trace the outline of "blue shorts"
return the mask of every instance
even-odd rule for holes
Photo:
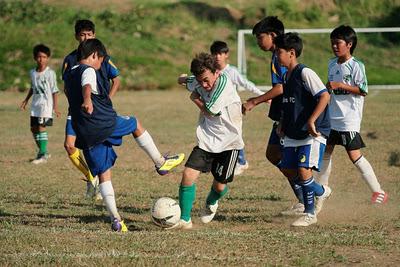
[[[93,176],[104,173],[113,166],[117,158],[117,155],[114,150],[112,146],[118,146],[122,144],[122,137],[131,134],[136,130],[137,126],[137,121],[135,117],[122,116],[118,116],[116,122],[116,126],[112,134],[102,143],[94,146],[88,149],[83,150],[84,155],[89,168]]]
[[[283,138],[279,137],[276,131],[278,124],[279,123],[274,122],[271,132],[268,142],[268,145],[278,145],[282,148],[280,149],[283,150]]]
[[[321,167],[323,156],[325,149],[325,144],[316,141],[312,144],[295,147],[284,147],[283,152],[283,158],[281,162],[281,169],[297,169],[301,167],[306,168],[315,169],[313,170],[319,171]]]
[[[68,135],[72,136],[76,136],[76,134],[72,126],[72,122],[70,114],[69,116],[67,116],[66,124],[65,129],[65,134]]]

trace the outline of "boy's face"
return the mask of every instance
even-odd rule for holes
[[[350,54],[350,49],[352,46],[352,42],[346,43],[346,41],[342,39],[331,39],[331,46],[332,50],[336,57],[340,57],[338,58],[344,57],[348,57]]]
[[[227,65],[227,61],[229,57],[229,53],[217,53],[212,55],[214,56],[214,57],[218,66],[218,69],[221,70]]]
[[[95,37],[95,33],[90,30],[82,30],[79,34],[75,35],[76,40],[80,41],[78,42],[80,43],[84,42],[86,40],[90,39],[94,39]]]
[[[257,43],[261,50],[266,51],[273,51],[275,46],[274,45],[273,40],[276,35],[275,33],[262,33],[256,35]]]
[[[295,51],[292,49],[291,49],[288,51],[282,48],[277,48],[276,50],[276,54],[279,62],[280,64],[281,65],[285,67],[289,67],[289,66],[292,61],[293,57],[295,57]]]
[[[208,69],[206,69],[203,73],[197,76],[196,77],[197,82],[207,91],[211,91],[216,81],[219,76],[219,70],[218,70],[214,73],[213,73]]]
[[[49,57],[47,56],[48,55],[42,52],[38,52],[38,53],[35,58],[34,58],[36,62],[39,69],[44,69],[48,64]]]

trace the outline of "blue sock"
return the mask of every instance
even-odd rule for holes
[[[308,179],[300,182],[302,188],[303,194],[304,203],[305,207],[305,211],[303,212],[308,213],[315,214],[314,208],[314,199],[315,195],[322,195],[324,191],[323,187],[319,184],[315,182],[313,176]]]
[[[240,149],[242,150],[239,150],[238,161],[239,164],[241,165],[245,165],[246,163],[245,154],[244,149]]]
[[[295,179],[289,179],[288,177],[288,180],[293,191],[299,202],[304,204],[303,192],[302,187],[303,186],[299,185],[299,181],[298,177],[293,178]]]

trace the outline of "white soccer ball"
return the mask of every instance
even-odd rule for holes
[[[152,221],[158,226],[164,228],[166,228],[174,225],[179,222],[181,213],[180,207],[178,202],[175,200],[171,198],[167,197],[161,197],[155,201],[152,207],[151,212]]]

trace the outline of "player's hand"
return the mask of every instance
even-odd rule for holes
[[[317,137],[321,135],[316,129],[315,124],[314,122],[307,122],[307,126],[309,134],[314,137]]]
[[[181,74],[178,78],[177,83],[178,81],[178,84],[182,85],[186,85],[187,79],[187,74]]]
[[[20,105],[20,109],[25,110],[26,110],[27,101],[25,100],[23,101],[22,101]]]
[[[278,136],[278,137],[283,138],[285,137],[285,135],[283,131],[281,123],[279,123],[276,128],[276,132]]]
[[[54,112],[55,113],[57,118],[59,118],[61,116],[61,112],[57,109],[55,109]]]
[[[82,105],[81,107],[86,113],[91,114],[92,114],[93,110],[93,105],[91,101],[87,101],[87,102],[85,101]]]
[[[332,90],[334,90],[341,89],[342,85],[342,83],[338,82],[330,81],[329,83],[328,81],[326,85],[327,89]]]
[[[242,104],[242,114],[244,114],[245,116],[246,112],[247,112],[251,111],[255,106],[254,101],[252,101],[252,98],[251,98],[246,101],[246,102]]]

